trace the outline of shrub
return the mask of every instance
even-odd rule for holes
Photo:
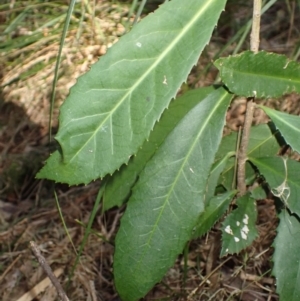
[[[277,282],[277,290],[282,300],[299,300],[300,290],[297,281],[300,244],[298,240],[300,207],[298,200],[300,185],[299,162],[285,156],[276,156],[281,146],[288,145],[296,152],[300,152],[299,135],[300,121],[298,117],[258,105],[272,120],[269,125],[263,124],[250,128],[255,99],[281,96],[288,92],[300,92],[300,68],[298,63],[289,60],[284,56],[253,49],[236,55],[218,59],[214,63],[219,70],[223,85],[192,90],[172,101],[210,38],[220,15],[226,4],[225,0],[196,0],[192,1],[172,0],[160,6],[154,13],[147,16],[122,38],[84,75],[79,78],[60,110],[60,127],[56,139],[61,147],[51,155],[43,169],[38,174],[38,178],[46,178],[74,185],[82,183],[86,184],[98,178],[103,178],[103,205],[105,209],[120,205],[129,199],[116,239],[116,248],[114,258],[114,274],[116,287],[123,300],[136,300],[144,296],[172,265],[189,240],[204,235],[227,212],[222,225],[222,243],[221,256],[239,252],[251,244],[258,234],[255,225],[257,214],[255,200],[266,197],[267,190],[282,202],[277,236],[274,242],[274,272]],[[222,138],[226,112],[235,95],[248,97],[246,120],[241,140],[236,132]],[[280,133],[286,141],[278,139]],[[234,202],[234,210],[228,211]]]

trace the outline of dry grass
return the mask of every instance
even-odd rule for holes
[[[27,115],[31,121],[40,125],[47,125],[49,117],[49,98],[51,94],[55,64],[60,42],[60,38],[63,19],[59,22],[55,22],[53,26],[42,28],[40,24],[35,28],[27,28],[21,23],[12,34],[16,38],[21,39],[25,43],[27,37],[38,33],[39,37],[36,41],[20,48],[16,48],[0,53],[0,59],[5,65],[5,72],[2,77],[0,85],[3,89],[2,93],[6,102],[11,101],[23,107]],[[66,97],[71,86],[73,86],[79,76],[87,71],[90,65],[97,61],[99,57],[105,53],[108,47],[115,43],[125,30],[124,25],[127,21],[127,17],[128,10],[127,6],[118,4],[113,4],[109,1],[97,1],[97,6],[93,7],[88,7],[81,11],[83,20],[74,17],[73,24],[67,35],[63,51],[62,63],[59,72],[59,79],[57,86],[56,108],[58,108]],[[64,4],[62,18],[67,8]],[[43,13],[42,8],[38,13]]]
[[[0,97],[2,101],[0,117],[0,151],[1,155],[0,168],[1,179],[0,186],[0,300],[22,300],[26,293],[31,292],[27,300],[57,300],[57,294],[49,282],[44,282],[45,274],[36,261],[28,246],[30,240],[35,240],[53,270],[57,272],[70,300],[96,300],[115,301],[119,300],[113,284],[112,260],[114,248],[114,239],[123,208],[111,210],[102,215],[100,207],[93,228],[93,234],[90,235],[73,277],[68,279],[76,258],[76,253],[65,232],[56,207],[53,195],[53,184],[47,181],[35,181],[34,176],[49,152],[47,129],[50,96],[55,60],[59,45],[59,21],[55,26],[43,29],[38,33],[42,36],[36,42],[0,53],[0,64],[3,68],[1,80],[2,91]],[[220,224],[216,224],[207,237],[190,242],[187,257],[179,256],[177,261],[164,278],[144,299],[149,300],[278,300],[275,290],[274,279],[270,276],[272,249],[271,245],[275,235],[277,220],[273,200],[266,199],[258,203],[259,218],[257,224],[260,236],[251,246],[238,255],[219,259],[220,245]],[[54,120],[57,120],[58,108],[78,76],[87,71],[90,65],[106,52],[107,47],[116,42],[124,30],[124,23],[128,7],[124,4],[112,5],[110,0],[97,1],[96,7],[91,8],[95,18],[89,12],[87,6],[81,27],[73,26],[69,32],[65,44],[57,89],[57,95]],[[78,249],[83,238],[84,228],[81,223],[87,225],[100,184],[98,181],[88,186],[68,187],[64,185],[56,185],[61,209],[74,245]],[[202,63],[193,72],[189,79],[189,85],[202,86],[214,81],[216,74],[213,69],[207,74],[198,75],[204,69],[203,65],[212,58],[219,44],[229,36],[234,24],[228,28],[226,24],[220,27],[212,45],[207,49]],[[293,29],[283,48],[283,35],[273,33],[273,39],[263,40],[268,50],[278,50],[290,54],[290,45],[294,38]],[[228,124],[234,130],[243,120],[243,103],[237,101],[228,114]],[[286,98],[285,102],[271,101],[270,105],[284,106],[285,111],[292,112],[299,109],[299,98],[293,95]],[[14,33],[15,37],[27,36],[36,29],[22,24]],[[274,21],[278,29],[287,33],[291,32],[289,26],[281,27],[289,21],[283,22],[280,16]],[[249,17],[243,8],[235,22],[239,22]],[[279,10],[286,11],[285,5],[279,4]],[[5,18],[0,14],[0,22],[5,22]],[[17,8],[11,7],[9,12],[12,13]]]

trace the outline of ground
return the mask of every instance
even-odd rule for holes
[[[83,237],[85,228],[89,220],[101,181],[96,181],[86,186],[69,187],[65,185],[55,185],[49,181],[35,179],[35,175],[51,151],[56,147],[54,142],[49,142],[49,107],[55,63],[63,22],[56,19],[54,27],[40,27],[46,22],[45,9],[52,18],[63,16],[67,8],[65,4],[41,7],[37,4],[31,10],[38,16],[33,25],[26,18],[0,41],[4,46],[0,48],[0,93],[0,175],[0,299],[4,301],[11,300],[57,300],[57,293],[33,255],[29,245],[29,241],[35,241],[65,290],[70,300],[95,300],[115,301],[120,300],[114,287],[112,266],[115,235],[125,206],[102,213],[100,205],[93,226],[93,231],[88,238],[78,264],[73,270]],[[161,282],[143,300],[277,300],[275,281],[271,274],[272,262],[272,242],[276,234],[277,216],[272,198],[258,201],[258,222],[259,236],[251,246],[238,255],[219,258],[220,246],[220,223],[216,224],[206,237],[191,241],[187,247],[188,252],[180,256]],[[125,2],[103,0],[77,7],[64,47],[62,65],[59,72],[52,125],[53,132],[57,132],[57,120],[59,107],[78,77],[88,69],[125,31],[129,5]],[[193,70],[182,90],[192,87],[205,86],[214,82],[217,75],[215,69],[204,70],[207,64],[219,50],[249,18],[249,7],[243,6],[237,1],[229,1],[223,20],[216,30],[212,42],[204,52],[203,57]],[[293,4],[279,3],[268,12],[262,22],[262,49],[283,53],[292,58],[295,54],[295,45],[299,34],[292,24],[296,22],[295,11],[299,13]],[[245,101],[237,98],[228,112],[226,131],[237,130],[244,120]],[[2,8],[0,23],[3,30],[24,11],[24,4],[13,1]],[[268,100],[266,104],[294,114],[299,114],[299,96],[293,94],[278,100]],[[266,122],[266,118],[258,109],[255,114],[255,123]],[[225,54],[231,53],[238,45],[234,42],[226,47]],[[25,39],[34,36],[33,41],[29,42]],[[55,187],[57,202],[53,192]],[[244,48],[250,45],[245,41]],[[20,44],[14,44],[17,39]],[[148,8],[154,9],[155,5]]]

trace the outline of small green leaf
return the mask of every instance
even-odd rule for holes
[[[214,163],[207,183],[207,187],[205,195],[205,199],[208,200],[210,200],[215,194],[216,187],[218,183],[219,178],[224,169],[227,164],[228,159],[236,153],[233,152],[228,152],[224,158]]]
[[[236,193],[238,191],[230,191],[223,194],[215,196],[208,201],[208,205],[205,207],[205,211],[200,215],[199,219],[194,231],[193,236],[194,239],[202,236],[209,231],[220,218],[221,218],[228,208],[232,199]]]
[[[226,190],[231,190],[236,188],[236,180],[234,176],[235,172],[234,167],[236,162],[234,157],[228,159],[227,165],[224,170],[219,179],[219,184],[223,186]],[[247,161],[246,163],[246,173],[245,177],[246,185],[252,185],[256,177],[255,171],[254,171],[252,166]]]
[[[107,210],[114,206],[121,206],[130,194],[132,187],[136,181],[137,177],[148,161],[158,149],[167,136],[184,116],[190,110],[197,104],[215,90],[212,86],[210,87],[201,88],[189,91],[175,100],[171,102],[170,107],[164,112],[160,121],[155,125],[154,129],[151,133],[148,141],[146,141],[138,152],[136,156],[132,157],[127,165],[123,165],[120,170],[115,172],[112,176],[108,176],[103,198],[104,210]]]
[[[279,215],[280,221],[277,231],[277,235],[273,244],[274,248],[273,263],[274,261],[273,273],[276,279],[277,292],[280,296],[280,300],[287,301],[296,301],[300,300],[300,288],[299,284],[300,266],[300,241],[299,237],[300,233],[300,224],[298,219],[294,215],[289,215],[287,211],[284,211]]]
[[[276,139],[276,135],[279,133],[273,133],[268,125],[269,124],[261,124],[256,126],[251,127],[250,137],[249,142],[247,154],[257,157],[261,157],[272,156],[276,154],[279,149],[279,145]],[[233,132],[223,138],[219,149],[217,153],[216,158],[217,159],[223,158],[228,152],[236,151],[237,139],[238,132]]]
[[[237,95],[248,97],[256,97],[263,98],[278,97],[284,94],[294,92],[300,92],[300,64],[294,61],[289,60],[286,56],[267,52],[261,51],[256,54],[251,51],[245,51],[243,53],[225,58],[221,58],[216,61],[215,65],[220,71],[220,75],[223,82],[229,89],[229,90]]]
[[[256,200],[262,200],[267,198],[267,194],[264,188],[264,187],[261,186],[263,185],[260,185],[256,187],[250,191],[251,197],[255,199]]]
[[[276,196],[280,198],[285,205],[290,209],[292,213],[296,213],[300,217],[300,204],[299,200],[300,190],[300,163],[294,160],[289,159],[282,157],[260,158],[252,158],[252,157],[248,159],[258,168],[259,172],[263,175],[271,189],[271,192]]]
[[[272,132],[267,124],[261,124],[251,128],[250,138],[249,141],[247,155],[253,157],[261,157],[272,156],[276,155],[279,149],[279,145],[276,138],[276,134],[272,133]],[[216,156],[216,159],[220,159],[224,158],[227,154],[231,152],[235,152],[237,141],[237,134],[238,133],[234,132],[229,135],[224,137],[222,140],[220,147]],[[232,186],[234,175],[235,158],[229,158],[228,162],[220,178],[220,182],[227,190],[231,190],[233,188]],[[255,178],[255,173],[252,167],[249,163],[246,163],[246,176],[247,184],[251,184]]]
[[[267,115],[271,118],[274,123],[276,127],[281,133],[285,140],[291,147],[291,148],[299,153],[300,153],[300,138],[299,140],[300,132],[300,117],[298,116],[289,114],[274,110],[264,106],[257,106],[264,110]]]
[[[68,97],[61,107],[59,121],[60,126],[56,139],[59,143],[62,151],[62,158],[58,160],[49,160],[37,176],[41,178],[46,178],[71,184],[87,183],[95,179],[111,174],[123,164],[128,162],[131,156],[137,153],[138,149],[149,136],[152,129],[171,100],[176,94],[181,85],[186,79],[192,67],[196,64],[203,49],[207,45],[220,14],[224,8],[226,0],[197,0],[191,1],[173,0],[163,4],[153,13],[148,15],[114,45],[107,52],[85,75],[81,76],[72,88]],[[73,169],[76,175],[70,180],[53,171],[63,168]],[[56,153],[54,158],[60,155]]]
[[[173,264],[176,258],[192,235],[192,231],[196,224],[200,214],[204,209],[204,195],[207,181],[212,164],[222,136],[226,112],[232,97],[225,89],[221,88],[212,93],[190,111],[173,130],[143,170],[127,206],[126,212],[122,218],[120,228],[116,238],[116,248],[114,260],[114,266],[115,284],[122,299],[127,301],[136,300],[144,296],[156,282],[160,281],[163,276]]]
[[[222,229],[222,243],[221,256],[224,256],[228,254],[238,253],[242,250],[249,246],[258,235],[258,233],[255,225],[257,217],[256,203],[254,199],[248,194],[244,196],[239,198],[238,198],[236,203],[238,208],[231,212],[226,218],[223,224]]]

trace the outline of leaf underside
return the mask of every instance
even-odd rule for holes
[[[224,8],[226,0],[197,0],[191,1],[173,0],[162,5],[154,13],[150,14],[139,23],[127,34],[120,39],[85,75],[81,76],[72,88],[68,97],[62,106],[60,112],[60,126],[56,139],[60,144],[61,152],[57,152],[48,159],[47,163],[37,176],[39,178],[46,178],[71,184],[87,183],[100,177],[111,174],[130,158],[135,153],[149,135],[155,124],[188,75],[192,67],[197,61],[201,52],[208,42],[221,12]]]
[[[286,56],[267,52],[261,51],[256,54],[251,51],[245,51],[243,53],[225,58],[220,58],[215,62],[215,66],[220,70],[220,75],[223,82],[229,89],[229,90],[237,95],[248,97],[256,97],[263,98],[278,97],[290,92],[300,92],[300,64],[294,61],[289,60]]]
[[[188,113],[166,139],[157,152],[146,165],[128,203],[126,211],[121,221],[121,225],[116,238],[116,250],[114,260],[114,267],[115,283],[120,296],[126,301],[136,300],[144,296],[152,287],[155,283],[159,281],[174,262],[178,254],[182,251],[185,244],[190,238],[199,216],[204,208],[203,201],[207,180],[213,160],[221,139],[227,109],[232,97],[225,89],[221,88],[211,94]]]

